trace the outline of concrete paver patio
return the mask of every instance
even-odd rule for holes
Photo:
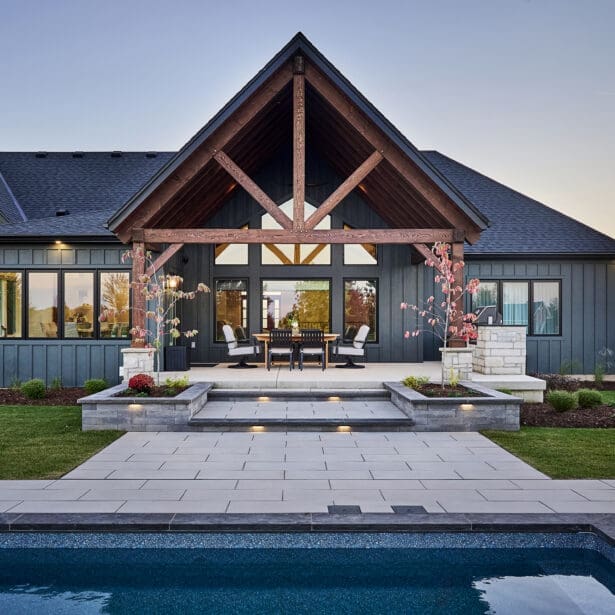
[[[392,506],[420,506],[432,513],[615,513],[615,480],[552,480],[477,433],[351,432],[287,432],[128,433],[70,473],[56,481],[0,481],[0,512],[23,513],[78,513],[85,512],[154,513],[326,513],[329,505],[359,505],[362,512],[392,512]]]

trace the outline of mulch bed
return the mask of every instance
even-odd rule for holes
[[[452,398],[461,397],[484,397],[483,394],[468,388],[456,385],[455,387],[448,385],[443,386],[435,384],[427,384],[415,389],[421,394],[429,398],[440,397]]]
[[[116,394],[115,397],[141,397],[145,398],[156,397],[175,397],[188,388],[189,387],[180,387],[170,388],[166,386],[157,386],[152,388],[149,395],[139,395],[134,391],[130,389],[127,389]]]
[[[0,405],[33,405],[48,406],[52,405],[61,406],[77,405],[78,399],[87,395],[84,389],[79,387],[73,387],[69,388],[64,388],[57,390],[47,390],[44,398],[40,399],[30,399],[17,390],[9,389],[0,389]]]
[[[560,427],[615,428],[615,407],[603,405],[588,409],[579,408],[565,412],[556,412],[548,403],[536,404],[524,403],[521,407],[520,421],[522,426],[553,427]]]

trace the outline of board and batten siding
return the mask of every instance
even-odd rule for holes
[[[545,259],[527,260],[473,260],[469,254],[466,259],[466,278],[478,278],[485,281],[496,280],[561,280],[561,336],[527,336],[527,372],[558,373],[563,366],[567,372],[590,374],[594,371],[599,352],[604,348],[615,350],[615,260],[549,260]],[[431,338],[425,338],[424,343],[424,360],[435,360],[439,359],[438,346]],[[434,294],[433,270],[424,270],[424,286],[431,290],[425,294]]]
[[[129,340],[83,339],[10,339],[0,339],[0,386],[7,387],[16,381],[23,382],[32,378],[42,378],[48,385],[56,378],[60,378],[63,386],[80,386],[88,378],[104,378],[111,384],[119,383],[119,368],[121,364],[121,348],[129,346]],[[118,242],[101,244],[68,243],[59,245],[51,244],[6,244],[0,248],[0,270],[14,271],[35,270],[67,271],[92,269],[103,270],[130,269],[121,263],[121,253],[127,249]]]

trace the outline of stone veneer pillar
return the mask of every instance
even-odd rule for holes
[[[450,378],[451,372],[460,380],[471,380],[472,367],[473,363],[472,357],[473,355],[473,347],[468,347],[452,348],[449,347],[445,348],[440,348],[442,355],[442,362],[443,378],[445,382],[449,382]]]
[[[473,358],[473,368],[475,372],[487,375],[526,375],[526,326],[479,325],[477,342]]]
[[[122,379],[125,383],[133,376],[137,374],[145,374],[153,376],[154,372],[154,350],[150,348],[136,348],[130,347],[121,349],[123,361],[121,372]]]

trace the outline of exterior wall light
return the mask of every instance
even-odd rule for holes
[[[350,432],[351,430],[351,426],[345,425],[341,425],[337,427],[337,432]]]
[[[128,409],[132,411],[138,411],[142,410],[143,407],[142,404],[134,403],[130,404],[128,404]]]
[[[471,411],[475,409],[475,408],[474,404],[467,403],[463,403],[458,407],[463,411]]]
[[[264,426],[260,425],[255,425],[250,428],[250,431],[255,432],[262,432],[266,431]]]

